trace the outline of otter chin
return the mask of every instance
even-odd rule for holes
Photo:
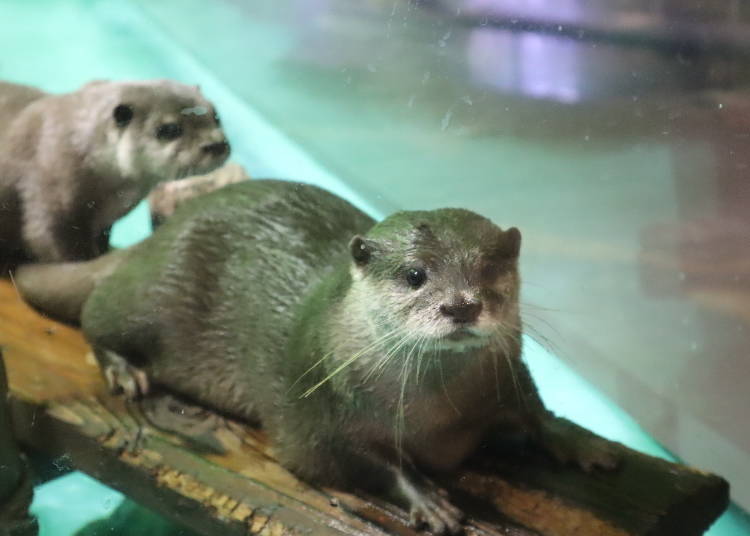
[[[469,344],[479,346],[487,343],[489,336],[483,333],[478,333],[467,327],[461,327],[454,330],[442,338],[452,342],[459,342],[463,344]]]
[[[84,332],[111,387],[131,397],[147,396],[152,389],[165,389],[266,428],[279,463],[308,482],[380,493],[407,508],[415,526],[427,526],[435,535],[461,532],[463,514],[427,475],[455,469],[482,444],[503,438],[509,429],[526,433],[561,460],[576,460],[584,466],[611,463],[605,448],[555,442],[553,415],[546,409],[521,358],[518,261],[522,234],[515,228],[502,229],[483,216],[461,209],[398,212],[377,223],[345,200],[313,186],[263,179],[231,185],[184,203],[147,241],[88,262],[23,267],[15,276],[20,293],[34,305],[52,315],[79,313]]]

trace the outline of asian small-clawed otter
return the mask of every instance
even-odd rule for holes
[[[183,204],[147,241],[86,263],[39,265],[19,269],[16,280],[22,295],[40,309],[68,318],[81,311],[81,324],[111,386],[132,397],[144,395],[157,385],[250,422],[261,423],[268,431],[280,463],[309,482],[384,493],[409,508],[414,525],[425,525],[436,534],[461,532],[462,513],[427,476],[431,472],[453,470],[486,440],[514,429],[524,429],[558,459],[577,462],[585,468],[613,465],[615,459],[604,442],[555,442],[556,417],[545,409],[521,356],[518,259],[521,236],[516,228],[502,230],[482,216],[460,208],[396,213],[378,223],[347,202],[317,187],[280,181],[258,180],[231,185]]]
[[[230,151],[213,105],[203,97],[198,88],[166,80],[126,82],[94,81],[71,93],[54,95],[26,86],[0,81],[0,266],[10,267],[25,261],[55,261],[91,259],[107,251],[109,230],[114,221],[129,211],[159,182],[208,172],[223,164]]]

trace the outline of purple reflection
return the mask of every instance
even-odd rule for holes
[[[506,92],[519,92],[529,97],[547,99],[568,103],[579,102],[582,98],[580,58],[580,47],[576,42],[528,32],[514,33],[500,31],[490,28],[479,28],[472,31],[468,43],[468,60],[471,77],[476,83]]]
[[[564,22],[569,22],[577,20],[585,13],[581,0],[465,0],[461,2],[455,2],[462,6],[462,11],[467,14],[477,16],[501,17],[515,16],[534,19],[557,20]]]

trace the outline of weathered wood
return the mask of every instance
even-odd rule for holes
[[[491,459],[486,457],[475,460],[456,481],[461,489],[476,497],[482,497],[512,518],[544,534],[589,536],[670,535],[690,536],[703,534],[713,520],[728,507],[729,485],[720,477],[639,453],[618,444],[621,463],[615,472],[595,471],[589,474],[572,467],[561,467],[538,453],[530,452],[522,455]],[[567,428],[564,433],[584,437],[592,433],[566,420]]]
[[[174,437],[148,426],[138,406],[108,395],[80,332],[41,317],[22,304],[10,283],[0,280],[0,345],[5,346],[18,436],[27,445],[70,460],[72,464],[162,514],[206,534],[385,534],[414,535],[404,512],[380,500],[311,487],[298,480],[277,464],[262,431],[227,421],[215,434],[227,454],[197,454]],[[468,535],[627,536],[701,534],[728,504],[728,486],[724,479],[643,455],[622,447],[623,465],[617,472],[585,474],[571,467],[560,467],[534,452],[496,458],[478,457],[466,469],[443,482],[459,505],[469,514]],[[565,434],[589,434],[570,423]]]

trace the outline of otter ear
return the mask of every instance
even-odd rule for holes
[[[351,240],[349,244],[350,251],[353,259],[356,264],[362,266],[367,264],[370,260],[374,249],[374,245],[372,241],[369,241],[359,235],[355,235]]]
[[[491,253],[489,253],[490,258],[497,262],[502,262],[516,259],[519,255],[521,240],[521,233],[517,228],[512,227],[505,231],[501,231],[500,236],[497,237],[495,244]]]
[[[515,227],[511,227],[503,233],[504,235],[503,245],[502,247],[504,255],[511,258],[515,258],[519,256],[521,241],[521,232]]]
[[[134,112],[132,106],[128,104],[120,104],[114,108],[113,113],[113,117],[117,126],[122,128],[128,125],[133,118]]]

